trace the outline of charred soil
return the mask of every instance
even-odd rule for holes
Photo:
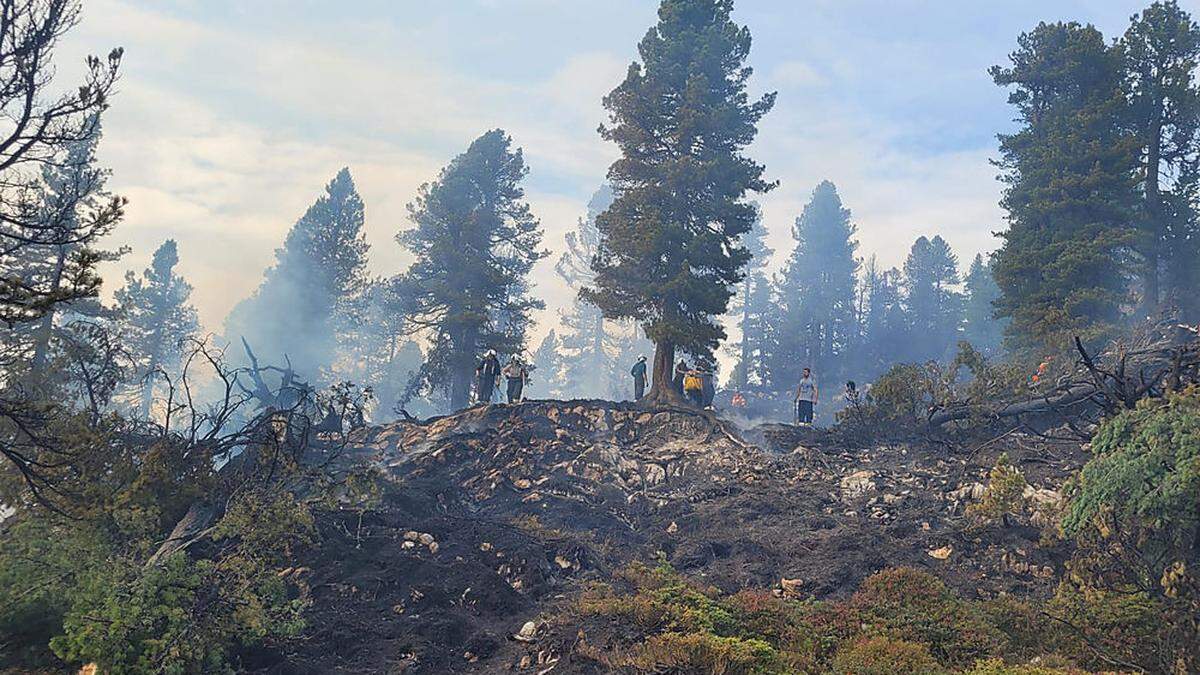
[[[253,667],[276,673],[477,672],[586,672],[593,667],[572,655],[573,632],[546,622],[590,582],[605,581],[631,562],[661,559],[683,574],[726,591],[773,588],[776,594],[819,599],[845,597],[873,572],[901,565],[928,570],[964,596],[1048,595],[1069,551],[1040,540],[1041,531],[1025,522],[979,530],[968,527],[963,508],[980,495],[999,454],[1005,453],[1044,500],[1051,500],[1067,475],[1083,463],[1086,453],[1076,444],[1053,445],[1014,434],[974,449],[924,442],[849,450],[824,431],[778,425],[739,430],[712,414],[677,408],[647,410],[634,405],[595,401],[549,401],[480,407],[424,423],[402,422],[360,430],[340,461],[371,463],[381,471],[381,497],[372,508],[333,510],[320,520],[320,540],[289,573],[304,575],[313,601],[303,637],[255,655]]]

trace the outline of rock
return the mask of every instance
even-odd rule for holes
[[[554,560],[557,565],[562,569],[571,569],[574,565],[571,561],[565,558],[560,555],[556,555]]]
[[[420,539],[421,534],[415,531],[407,531],[404,535],[405,540],[414,542]]]
[[[435,538],[432,534],[426,533],[421,533],[418,535],[420,544],[428,546],[435,543]]]
[[[904,495],[894,494],[885,494],[882,499],[885,504],[892,505],[896,504],[904,500]]]
[[[677,532],[679,528],[676,522],[672,521],[666,529],[667,534],[673,534]]]
[[[781,578],[780,586],[785,596],[793,597],[797,597],[801,595],[803,580],[798,578],[795,579]]]
[[[535,641],[537,629],[537,624],[533,621],[527,621],[521,628],[518,633],[514,635],[514,639],[524,642],[531,642]]]
[[[483,552],[488,552],[493,550],[493,545],[489,542],[484,542],[479,545],[479,550]]]
[[[875,489],[876,485],[874,481],[875,473],[869,470],[860,470],[842,478],[841,482],[842,496],[843,500],[848,501],[861,496]]]
[[[435,541],[431,541],[427,546],[431,554],[436,554],[440,547],[439,543]]]
[[[1026,486],[1022,496],[1037,508],[1056,508],[1062,503],[1063,497],[1061,493],[1056,490]]]
[[[946,560],[951,556],[953,549],[951,545],[946,545],[946,546],[928,551],[928,555],[933,558],[939,560]]]
[[[532,488],[532,482],[527,479],[522,478],[513,481],[513,485],[517,488],[521,490],[526,490]]]

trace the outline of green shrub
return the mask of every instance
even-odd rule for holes
[[[1139,664],[1154,656],[1153,668],[1200,672],[1200,582],[1194,555],[1200,547],[1200,445],[1200,389],[1193,387],[1162,400],[1142,400],[1136,409],[1123,412],[1102,424],[1092,442],[1094,455],[1069,487],[1062,532],[1075,540],[1077,551],[1071,562],[1072,584],[1060,594],[1059,604],[1079,616],[1089,616],[1117,630],[1114,640],[1104,642]],[[1155,636],[1157,651],[1152,653],[1131,643]],[[1174,628],[1167,632],[1156,629],[1165,626]]]
[[[916,675],[943,675],[947,672],[930,653],[925,645],[880,636],[869,638],[865,638],[848,644],[839,650],[833,662],[832,672],[842,675],[894,675],[901,673]]]
[[[1046,665],[1008,665],[1001,659],[988,659],[977,662],[973,668],[966,672],[966,675],[1083,675],[1083,671],[1072,668],[1055,667]]]
[[[968,506],[965,512],[975,528],[984,527],[1000,523],[1006,524],[1010,516],[1020,516],[1025,510],[1025,501],[1024,492],[1028,484],[1024,476],[1018,468],[1012,465],[1006,453],[1001,453],[989,474],[989,483],[983,495],[979,501]]]
[[[880,634],[911,642],[928,645],[930,652],[941,662],[949,666],[960,667],[1001,651],[1005,644],[1004,636],[989,620],[978,606],[958,597],[933,575],[910,568],[895,568],[880,572],[866,579],[847,604],[856,612],[868,633]]]

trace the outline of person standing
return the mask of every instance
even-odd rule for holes
[[[641,355],[630,371],[634,381],[634,401],[639,400],[644,397],[646,380],[647,368],[646,364],[647,356]]]
[[[699,370],[702,386],[702,407],[706,409],[712,408],[715,398],[714,367],[709,363],[705,363]]]
[[[494,391],[501,369],[499,361],[495,351],[489,349],[476,367],[477,385],[477,403],[491,403]]]
[[[796,392],[795,401],[795,409],[796,423],[802,425],[812,425],[814,416],[814,408],[818,401],[818,387],[816,381],[812,376],[811,369],[805,366]]]
[[[698,408],[704,408],[703,397],[703,382],[700,370],[689,370],[685,372],[684,383],[683,387],[687,398]]]
[[[684,383],[687,374],[689,370],[688,366],[685,360],[681,359],[675,367],[673,380],[673,384],[676,391],[681,396],[685,394]]]
[[[505,366],[502,371],[507,383],[507,399],[510,404],[522,402],[523,394],[523,389],[528,377],[528,372],[526,368],[516,355],[513,355]]]

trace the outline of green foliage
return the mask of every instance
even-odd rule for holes
[[[947,588],[939,579],[927,573],[908,568],[895,568],[878,573],[864,581],[849,603],[869,634],[877,634],[926,645],[934,656],[945,665],[961,666],[999,651],[1005,644],[1004,637],[977,605],[964,601]]]
[[[771,318],[772,350],[770,361],[771,382],[776,389],[790,389],[800,380],[802,367],[820,364],[822,376],[831,383],[838,380],[848,365],[845,360],[858,332],[855,310],[855,278],[861,262],[855,256],[858,244],[854,237],[856,228],[833,183],[823,180],[813,191],[811,198],[793,225],[792,232],[796,245],[777,280],[773,304],[775,309]]]
[[[525,349],[525,332],[531,320],[530,312],[545,305],[528,294],[528,275],[536,262],[549,253],[539,248],[543,237],[539,221],[531,212],[520,183],[528,173],[521,148],[514,148],[511,136],[496,128],[475,139],[466,150],[442,169],[435,181],[422,185],[415,201],[407,207],[415,227],[397,234],[397,239],[416,258],[406,273],[397,279],[398,293],[406,301],[405,312],[411,327],[427,330],[432,344],[421,373],[426,388],[445,393],[454,409],[467,406],[473,369],[477,355],[490,348],[501,354],[519,353]]]
[[[884,637],[872,637],[862,639],[848,644],[839,651],[833,661],[833,672],[846,675],[892,675],[896,673],[909,673],[913,675],[943,675],[947,673],[932,656],[926,646]]]
[[[313,517],[305,506],[286,493],[249,493],[231,503],[224,517],[214,526],[212,536],[218,550],[210,557],[194,558],[181,550],[154,564],[143,566],[134,559],[112,556],[85,575],[79,575],[75,586],[67,590],[70,606],[63,619],[62,634],[51,639],[51,648],[65,661],[96,662],[105,673],[168,672],[234,672],[232,656],[236,647],[297,634],[304,624],[301,611],[309,604],[303,586],[278,572],[279,566],[291,558],[294,546],[312,541]]]
[[[1083,672],[1073,668],[1066,668],[1050,667],[1042,665],[1007,665],[1002,659],[986,659],[978,662],[970,670],[966,671],[966,675],[1071,675]]]
[[[1002,295],[996,303],[999,315],[1012,319],[1007,332],[1014,345],[1024,349],[1058,344],[1077,331],[1091,338],[1111,328],[1118,319],[1125,292],[1126,250],[1131,241],[1136,199],[1134,170],[1138,148],[1123,123],[1122,65],[1119,54],[1094,27],[1071,23],[1042,24],[1020,36],[1009,67],[993,67],[990,71],[997,85],[1012,88],[1008,101],[1017,108],[1022,126],[1016,133],[1000,135],[1002,179],[1006,183],[1002,204],[1008,215],[1008,229],[1000,234],[1005,241],[993,258],[994,274]]]
[[[739,242],[758,216],[756,207],[744,199],[748,192],[764,193],[775,186],[763,179],[764,168],[741,153],[756,136],[756,125],[774,104],[774,93],[750,102],[746,87],[752,71],[745,63],[751,47],[751,33],[731,20],[733,3],[726,0],[662,0],[657,21],[637,46],[641,62],[630,65],[625,80],[603,99],[610,118],[600,134],[617,144],[622,154],[607,173],[617,199],[596,219],[601,241],[593,265],[597,276],[581,296],[600,307],[606,317],[635,319],[644,323],[647,337],[657,344],[653,391],[663,393],[676,346],[696,355],[709,355],[725,333],[714,317],[725,313],[735,284],[751,255]]]
[[[1200,615],[1200,579],[1195,568],[1195,552],[1200,542],[1200,449],[1200,389],[1193,387],[1160,400],[1146,400],[1105,422],[1091,441],[1095,456],[1083,468],[1069,490],[1070,499],[1063,521],[1063,530],[1079,547],[1071,564],[1072,586],[1063,589],[1060,600],[1065,615],[1076,617],[1071,623],[1089,628],[1111,624],[1133,626],[1136,638],[1126,641],[1116,631],[1112,649],[1140,662],[1146,654],[1137,652],[1132,644],[1153,638],[1164,645],[1158,654],[1169,655],[1189,670],[1200,666],[1200,630],[1195,617]],[[1180,632],[1177,636],[1159,634],[1164,623]]]
[[[1007,453],[1001,453],[989,475],[989,483],[981,499],[977,502],[969,505],[966,510],[966,515],[979,527],[1007,521],[1008,517],[1023,514],[1026,504],[1024,492],[1028,484],[1021,471],[1010,463]]]

